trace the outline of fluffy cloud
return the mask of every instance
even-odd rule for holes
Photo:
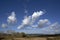
[[[24,20],[22,20],[23,23],[21,24],[29,25],[31,21],[31,16],[27,16],[29,17],[25,16]]]
[[[40,19],[36,25],[32,25],[32,27],[40,27],[40,28],[44,26],[47,26],[51,24],[49,20],[47,19]]]
[[[32,19],[35,19],[44,14],[44,12],[42,11],[37,11],[36,13],[35,11],[32,15]]]
[[[34,12],[31,16],[25,16],[23,20],[22,21],[21,25],[18,26],[18,29],[22,28],[22,27],[30,25],[28,26],[32,26],[36,19],[40,17],[40,16],[44,14],[44,12],[42,11],[36,11],[38,12]]]
[[[4,28],[8,27],[7,26],[7,24],[3,23],[2,26]]]
[[[16,18],[15,12],[12,12],[10,16],[8,16],[7,22],[10,23],[15,23],[17,19]]]
[[[34,23],[36,19],[40,17],[40,16],[44,14],[44,12],[42,11],[36,11],[38,12],[34,12],[32,15],[32,25]]]
[[[22,27],[30,25],[31,20],[31,16],[25,16],[23,20],[22,21],[21,25],[18,26],[18,29],[22,28]]]
[[[49,25],[50,23],[51,22],[47,19],[41,19],[40,21],[39,19],[38,26],[41,27],[45,25]]]
[[[8,16],[8,18],[7,18],[7,23],[4,23],[2,25],[3,28],[6,28],[8,26],[13,23],[14,24],[18,20],[16,18],[15,12],[12,12],[10,16]],[[8,24],[7,24],[8,23]]]

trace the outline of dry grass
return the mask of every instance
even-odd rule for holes
[[[14,40],[46,40],[45,36],[44,38],[42,37],[36,37],[34,38],[14,38]]]
[[[26,38],[12,38],[6,39],[8,38],[4,39],[0,39],[3,40],[60,40],[60,37],[32,37],[28,38],[24,37]]]

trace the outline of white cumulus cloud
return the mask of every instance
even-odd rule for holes
[[[30,25],[31,20],[31,16],[25,16],[23,20],[22,21],[21,25],[19,25],[18,29],[22,28],[22,27]]]
[[[40,27],[47,26],[51,24],[49,20],[47,19],[40,19],[36,25],[32,25],[32,27]]]
[[[15,23],[17,19],[16,20],[16,16],[15,12],[12,12],[10,16],[8,16],[7,22],[10,23]]]
[[[32,15],[32,19],[34,19],[35,17],[35,19],[44,14],[44,12],[42,11],[36,11],[38,12],[34,12]]]
[[[31,16],[27,16],[29,17],[25,16],[24,20],[22,20],[23,23],[21,24],[29,25],[31,21]]]
[[[34,12],[31,16],[25,16],[23,20],[22,21],[21,25],[18,26],[18,29],[22,28],[22,27],[30,25],[28,26],[32,26],[33,24],[36,20],[38,18],[45,13],[42,11],[36,11],[38,12]]]
[[[34,12],[32,15],[32,25],[34,23],[36,19],[37,19],[42,15],[45,13],[42,11],[36,11],[38,12]]]
[[[51,22],[47,19],[41,19],[40,21],[39,19],[38,26],[40,27],[45,25],[49,25],[50,23]]]

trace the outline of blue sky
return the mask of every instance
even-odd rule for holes
[[[57,30],[57,28],[59,29],[60,28],[60,25],[59,25],[60,24],[60,0],[0,0],[0,31],[15,30],[15,31],[19,31],[19,32],[25,32],[25,33],[46,33],[46,34],[52,33],[53,34],[53,33],[59,33],[60,30]],[[20,28],[22,24],[22,28]],[[53,30],[57,30],[57,32]],[[50,29],[52,27],[52,30]],[[33,23],[32,21],[34,21]],[[56,29],[55,27],[57,27]],[[42,13],[41,13],[42,12]],[[35,15],[34,14],[35,14]],[[33,16],[34,15],[34,16]],[[31,23],[30,23],[31,22]]]

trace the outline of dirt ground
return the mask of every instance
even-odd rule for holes
[[[0,39],[3,40],[60,40],[60,37],[32,37],[30,38],[16,38],[4,39]]]
[[[45,36],[44,38],[40,37],[42,38],[39,37],[35,37],[37,38],[16,38],[13,40],[46,40]]]

